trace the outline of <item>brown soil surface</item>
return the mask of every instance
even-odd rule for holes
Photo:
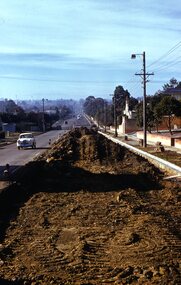
[[[155,150],[154,149],[150,147],[147,151],[154,155],[159,157],[176,165],[180,167],[181,167],[181,154],[176,152],[177,151],[171,150],[166,150],[163,152],[155,152]]]
[[[1,233],[0,248],[0,284],[30,284],[34,285],[45,284],[73,284],[77,285],[104,284],[181,284],[181,251],[180,218],[181,194],[179,183],[163,180],[164,174],[144,159],[132,153],[126,149],[109,141],[95,132],[83,129],[73,131],[65,135],[41,156],[21,169],[17,174],[15,183],[1,193],[0,202],[1,209],[0,218]]]

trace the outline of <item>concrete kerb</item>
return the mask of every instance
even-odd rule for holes
[[[100,132],[98,132],[107,138],[115,143],[119,144],[125,147],[136,154],[137,154],[145,158],[150,162],[159,168],[170,174],[173,174],[179,176],[177,177],[181,177],[181,167],[155,156],[149,153],[139,149],[133,146],[119,140],[120,139],[115,138],[110,135]]]

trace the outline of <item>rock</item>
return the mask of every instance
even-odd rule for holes
[[[134,268],[134,275],[136,275],[137,276],[142,274],[143,273],[143,269],[139,267],[135,267],[137,268]]]
[[[121,193],[118,193],[117,198],[116,196],[116,201],[119,203],[121,201],[122,197]]]
[[[0,246],[0,253],[4,248],[4,247],[1,243]]]
[[[119,274],[118,279],[126,278],[126,277],[130,276],[133,272],[133,267],[129,266],[124,270],[124,271]]]
[[[126,278],[126,284],[132,284],[135,280],[135,282],[140,278],[137,276],[132,275]]]
[[[149,270],[147,271],[145,271],[144,274],[146,278],[150,280],[150,278],[151,280],[153,276],[153,272]]]
[[[0,260],[0,265],[1,267],[4,263],[4,262],[1,258]]]
[[[132,244],[140,241],[140,236],[136,233],[131,233],[130,237],[129,235],[127,242],[126,240],[126,245],[131,245]]]

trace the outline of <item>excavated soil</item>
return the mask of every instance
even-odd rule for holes
[[[164,174],[144,159],[130,152],[126,149],[109,141],[98,133],[85,129],[71,131],[54,144],[52,148],[17,172],[14,183],[1,193],[0,200],[1,211],[0,216],[1,233],[0,238],[0,284],[30,284],[34,285],[45,284],[72,284],[79,285],[102,284],[181,284],[181,251],[180,218],[181,195],[180,186],[175,182],[163,180]]]

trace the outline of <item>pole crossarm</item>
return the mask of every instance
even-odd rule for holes
[[[135,75],[144,76],[144,75],[147,76],[154,75],[153,71],[152,73],[144,73],[146,74],[142,73],[135,73]]]

